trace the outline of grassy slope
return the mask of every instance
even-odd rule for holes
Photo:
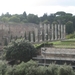
[[[61,41],[57,41],[53,42],[53,43],[55,47],[68,48],[75,48],[75,39],[69,39],[67,40]]]
[[[53,43],[54,47],[67,48],[75,48],[75,37],[74,39],[70,39],[62,41],[60,41],[48,42],[49,43]],[[36,44],[34,45],[35,47],[40,45],[41,44]]]

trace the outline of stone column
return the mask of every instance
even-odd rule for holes
[[[63,25],[61,25],[61,39],[63,39]]]
[[[35,42],[38,42],[38,29],[36,28],[34,29],[35,33]]]
[[[53,31],[54,31],[53,24],[51,26],[52,36],[51,40],[55,39],[54,38],[54,37],[53,34],[54,36]]]
[[[33,42],[33,33],[31,31],[31,42]]]
[[[60,25],[58,23],[58,41],[60,38]]]
[[[50,24],[48,24],[48,41],[50,41]]]
[[[44,24],[44,41],[46,41],[46,34],[47,36],[46,29],[46,24]]]
[[[64,24],[64,34],[62,35],[64,35],[63,39],[65,39],[66,31],[66,26]]]
[[[37,37],[39,43],[39,27],[38,30],[37,28],[38,32]]]
[[[39,34],[40,42],[42,42],[42,24],[40,22],[40,29]]]
[[[55,23],[55,40],[57,40],[57,25]]]

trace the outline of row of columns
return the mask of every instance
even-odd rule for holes
[[[61,25],[57,24],[59,25],[54,24],[56,25],[51,24],[53,25],[47,24],[49,25],[45,24],[43,25],[41,24],[40,23],[39,28],[33,28],[35,29],[32,31],[29,32],[31,32],[30,36],[31,40],[30,42],[37,42],[48,41],[58,40],[65,39],[65,33],[66,33],[65,29],[65,25]],[[34,35],[33,32],[33,31],[34,31]],[[34,40],[35,38],[35,41]]]

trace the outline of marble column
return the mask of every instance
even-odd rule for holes
[[[58,41],[60,38],[60,25],[58,23]]]
[[[44,41],[46,41],[46,34],[47,36],[46,29],[46,24],[44,24]]]
[[[53,30],[54,32],[53,23],[51,26],[52,36],[51,40],[55,39],[54,38]]]
[[[33,42],[33,33],[31,31],[31,42]]]
[[[48,41],[50,41],[50,24],[48,24]]]
[[[66,26],[64,24],[64,34],[62,35],[64,35],[63,39],[65,39],[66,31]]]
[[[57,25],[55,23],[55,40],[57,40]]]
[[[40,22],[40,27],[39,36],[40,40],[38,41],[42,42],[42,24]]]
[[[40,40],[39,35],[39,31],[40,31],[38,27],[38,38],[37,36],[38,40],[39,43]]]
[[[61,39],[63,39],[63,25],[61,25]]]
[[[36,28],[34,29],[35,33],[35,42],[38,42],[38,29]]]

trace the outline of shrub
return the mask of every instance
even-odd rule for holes
[[[53,75],[58,75],[58,70],[59,66],[55,64],[50,64],[48,68],[47,69],[47,74],[50,75],[48,74]]]
[[[34,75],[34,72],[38,65],[37,64],[37,63],[31,60],[32,61],[30,61],[26,63],[22,62],[22,63],[16,66],[14,73],[14,75]]]
[[[60,65],[59,71],[59,75],[74,75],[74,72],[71,66],[67,65],[62,65],[61,67]]]
[[[16,62],[22,62],[22,61],[26,62],[30,60],[31,58],[32,60],[32,57],[36,56],[37,53],[35,52],[37,52],[33,45],[29,43],[26,41],[24,40],[26,39],[17,39],[16,41],[12,41],[5,49],[6,53],[5,58],[6,56],[6,60],[11,61],[12,63],[9,64],[14,64]],[[13,62],[13,61],[14,61],[15,62]]]
[[[67,65],[61,65],[51,64],[48,66],[37,66],[39,65],[35,62],[31,60],[32,61],[25,62],[27,63],[21,62],[20,64],[12,66],[10,66],[4,63],[0,63],[0,75],[75,75],[75,73],[72,68],[71,66]],[[2,71],[3,69],[3,73]]]
[[[1,61],[0,59],[0,75],[5,75],[7,68],[8,65],[7,65],[5,61]]]
[[[75,38],[75,34],[70,34],[65,37],[68,39]]]

